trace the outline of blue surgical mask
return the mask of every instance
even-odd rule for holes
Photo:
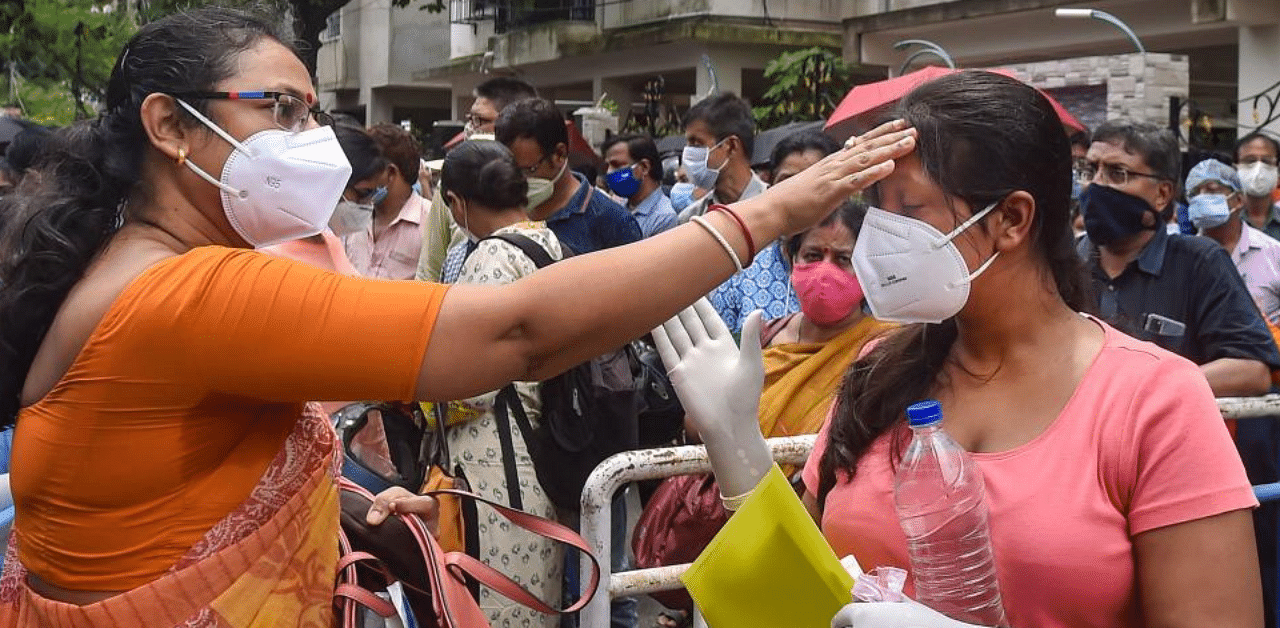
[[[1218,227],[1228,222],[1232,211],[1229,206],[1228,195],[1209,193],[1203,193],[1189,198],[1188,213],[1190,219],[1197,229],[1203,230]]]
[[[606,176],[606,181],[609,188],[613,193],[625,199],[629,199],[639,191],[641,183],[636,177],[634,171],[637,164],[632,164],[629,166],[623,167],[608,173]]]
[[[711,147],[695,146],[686,146],[683,151],[682,160],[686,173],[694,185],[706,190],[714,189],[718,176],[727,163],[727,159],[718,167],[714,169],[708,167],[709,154],[723,144],[729,138],[725,138]]]
[[[693,192],[695,188],[694,184],[690,182],[677,182],[671,187],[670,194],[670,200],[674,210],[678,212],[684,209],[693,202]]]
[[[381,204],[383,200],[387,197],[388,191],[386,186],[379,186],[372,194],[369,201],[372,205],[377,206]]]

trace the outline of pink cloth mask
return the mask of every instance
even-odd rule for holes
[[[858,280],[853,274],[842,269],[830,262],[820,261],[794,265],[791,276],[791,282],[796,291],[804,315],[817,325],[825,326],[839,322],[849,315],[863,300],[863,290]]]

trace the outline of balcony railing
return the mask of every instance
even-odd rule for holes
[[[450,13],[452,22],[473,25],[483,21],[494,21],[494,33],[502,33],[517,29],[558,21],[584,21],[593,22],[596,18],[596,0],[451,0]]]

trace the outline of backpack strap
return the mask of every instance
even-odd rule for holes
[[[508,413],[509,408],[523,416],[523,409],[513,384],[509,384],[499,391],[494,407],[505,477],[509,499],[510,508],[523,510],[522,493],[520,488],[518,472],[516,467],[511,424]]]
[[[548,252],[537,242],[522,234],[509,232],[489,236],[483,240],[498,239],[519,248],[528,258],[534,262],[537,268],[543,268],[555,262]]]

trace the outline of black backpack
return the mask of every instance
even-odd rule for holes
[[[524,439],[541,486],[555,506],[577,511],[587,477],[602,460],[620,452],[666,444],[676,437],[683,425],[683,410],[654,347],[642,339],[582,363],[540,384],[541,420],[537,429],[530,424],[513,385],[508,385],[498,395],[495,411],[512,508],[523,508],[510,440],[512,416]],[[538,243],[521,234],[503,233],[486,239],[500,239],[519,248],[541,269],[555,261]]]

